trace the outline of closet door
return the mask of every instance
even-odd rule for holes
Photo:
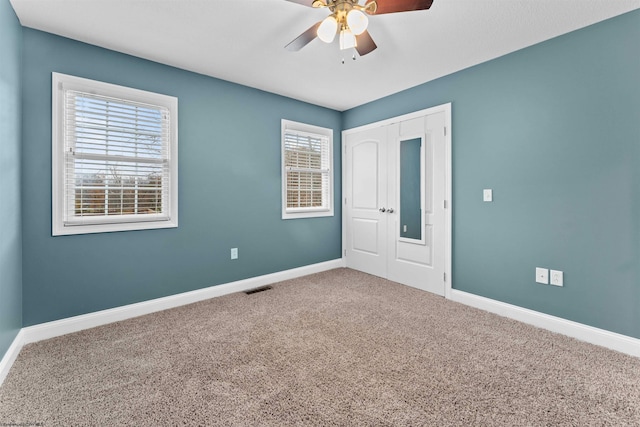
[[[388,226],[387,199],[387,128],[381,127],[347,135],[346,139],[345,179],[344,193],[345,200],[346,250],[347,264],[351,268],[387,278],[387,230]]]
[[[447,112],[435,111],[371,127],[345,133],[344,183],[345,247],[346,263],[348,267],[441,295],[445,294],[445,276],[447,257],[447,214],[445,205],[447,169],[445,128],[447,124]]]

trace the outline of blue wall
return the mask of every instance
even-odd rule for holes
[[[22,139],[22,279],[20,267],[20,214],[1,206],[0,355],[20,328],[20,286],[23,282],[23,326],[30,325],[332,259],[340,257],[340,130],[453,101],[453,282],[455,288],[620,333],[640,338],[640,61],[640,11],[632,12],[354,109],[341,113],[28,29],[21,31],[7,1],[0,8],[1,87],[2,93],[1,200],[19,201],[20,175],[19,146]],[[51,71],[60,72],[177,96],[180,104],[180,228],[51,238]],[[281,221],[280,216],[280,122],[281,117],[335,129],[336,214],[333,218]],[[565,271],[564,289],[533,283],[536,265]],[[494,189],[494,203],[482,203],[482,188]],[[230,247],[240,248],[240,260],[229,260]]]
[[[20,132],[21,114],[21,79],[22,37],[20,24],[8,0],[1,0],[0,5],[0,360],[13,341],[22,325],[22,263],[20,199],[20,146],[21,136]]]
[[[354,109],[344,113],[343,122],[345,129],[452,101],[453,227],[453,278],[454,288],[634,337],[640,338],[640,79],[640,11],[634,11]],[[535,267],[545,267],[564,271],[565,288],[534,284]],[[493,188],[494,203],[482,203],[482,188]]]
[[[40,323],[334,259],[341,258],[340,159],[341,113],[327,109],[25,28],[24,32],[23,131],[23,164],[24,326]],[[179,101],[179,228],[171,229],[51,237],[51,75],[53,71],[176,96]],[[334,129],[336,208],[334,217],[288,220],[281,220],[281,175],[280,136],[282,118]],[[239,247],[239,260],[230,260],[231,247]]]

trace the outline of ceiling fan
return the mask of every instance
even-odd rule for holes
[[[410,11],[425,10],[431,7],[433,0],[368,0],[364,1],[354,0],[286,0],[288,1],[315,8],[327,8],[331,11],[331,15],[311,27],[285,46],[286,50],[295,51],[299,50],[317,37],[326,43],[331,43],[339,35],[340,50],[354,48],[361,57],[378,48],[367,30],[368,22],[368,15],[374,15]]]

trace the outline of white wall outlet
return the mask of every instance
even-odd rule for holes
[[[238,259],[238,248],[231,248],[231,259]]]
[[[538,283],[545,284],[549,284],[549,270],[545,268],[536,268],[536,282]]]
[[[559,286],[563,287],[563,272],[561,271],[554,270],[550,270],[550,284],[552,285]]]
[[[492,202],[492,189],[484,189],[483,192],[483,201],[486,202]]]

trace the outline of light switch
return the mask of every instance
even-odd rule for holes
[[[545,268],[536,268],[536,282],[538,283],[545,284],[549,284],[549,270]]]
[[[492,202],[492,189],[484,189],[483,192],[483,201],[486,202]]]

